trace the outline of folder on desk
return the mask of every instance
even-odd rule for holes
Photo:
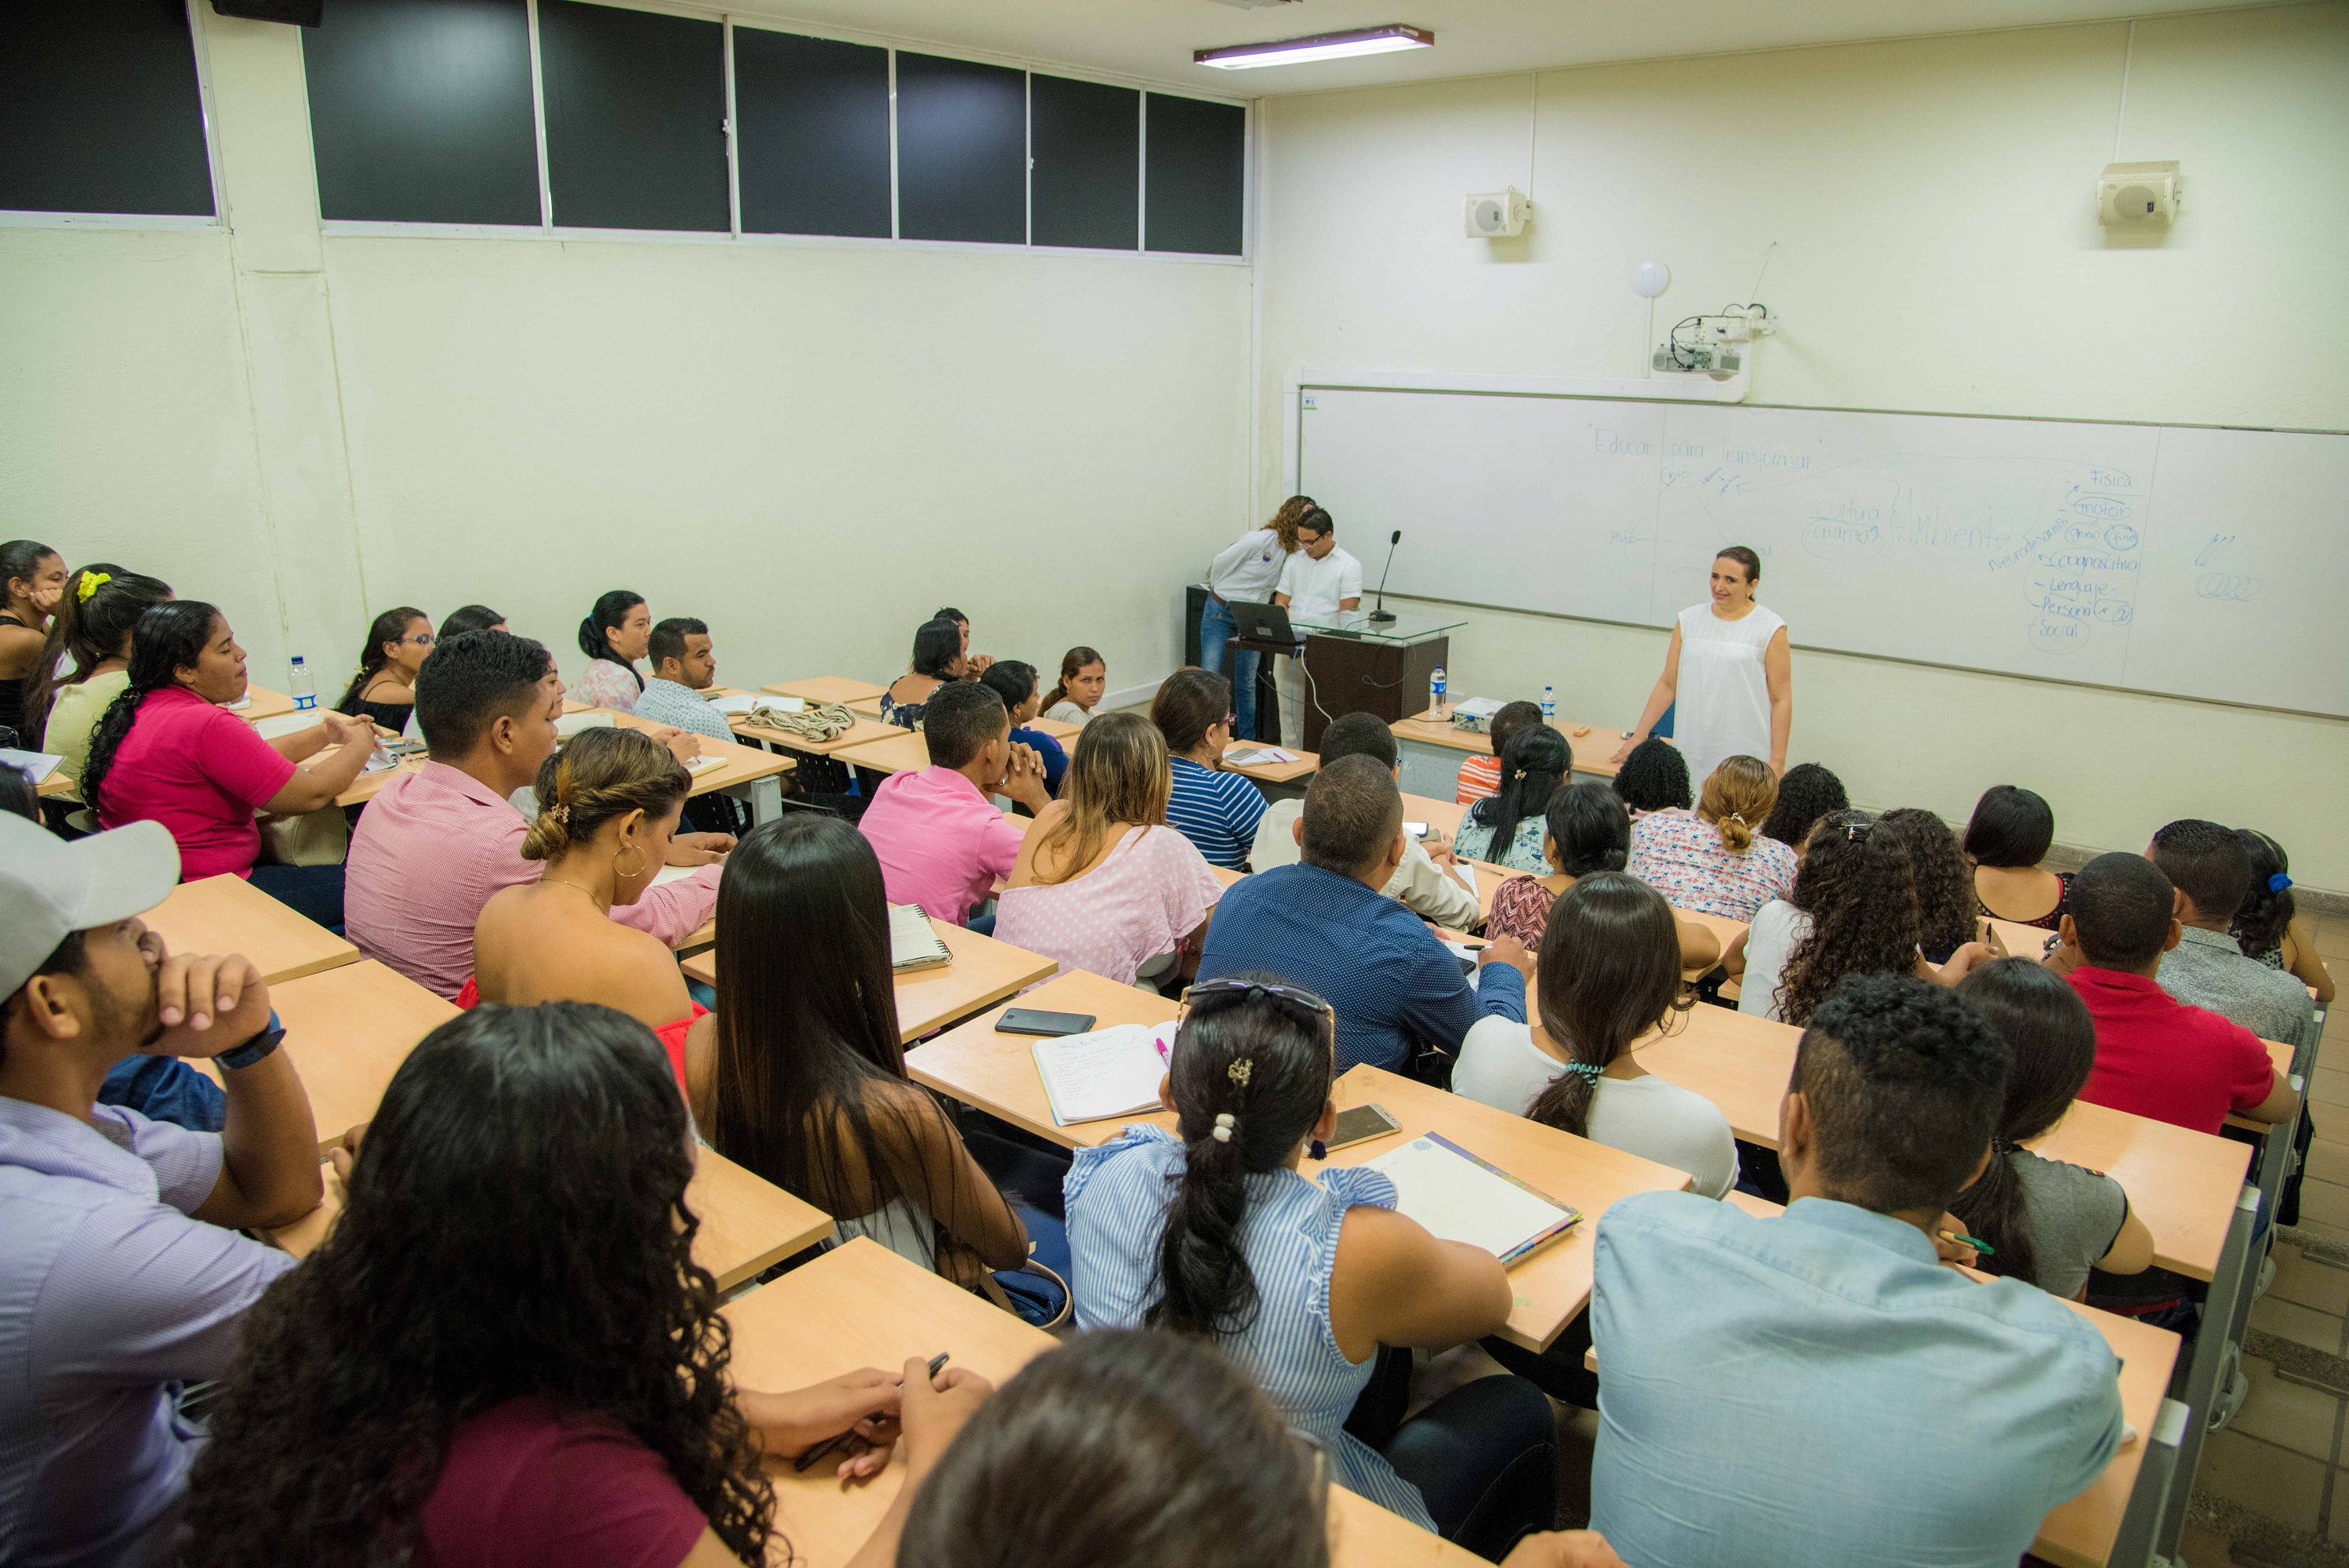
[[[1494,1253],[1505,1264],[1514,1263],[1569,1229],[1582,1218],[1579,1211],[1558,1203],[1445,1138],[1431,1131],[1384,1155],[1364,1162],[1363,1168],[1382,1171],[1397,1186],[1397,1210],[1441,1239],[1464,1243]]]
[[[890,905],[889,913],[893,971],[902,974],[946,965],[952,962],[952,954],[939,937],[924,911],[918,905]]]

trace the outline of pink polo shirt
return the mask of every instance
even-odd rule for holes
[[[270,745],[244,718],[179,686],[154,690],[141,699],[130,729],[118,749],[103,786],[99,823],[109,830],[141,819],[158,820],[171,832],[180,850],[183,880],[193,881],[226,872],[248,877],[260,851],[261,838],[254,814],[290,781],[296,765]]]
[[[419,770],[398,777],[367,804],[352,834],[345,872],[346,934],[363,953],[451,1000],[474,974],[474,931],[482,906],[502,888],[538,881],[543,865],[521,857],[529,824],[507,799],[460,769],[429,760]],[[611,918],[674,946],[711,917],[722,867],[712,865],[647,889],[635,904],[614,906]]]
[[[973,906],[988,897],[997,880],[1009,876],[1024,837],[968,778],[954,769],[934,766],[916,771],[896,773],[882,783],[858,825],[880,859],[889,903],[918,904],[932,917],[964,925]]]

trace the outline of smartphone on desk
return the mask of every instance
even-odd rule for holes
[[[1342,1110],[1336,1119],[1331,1135],[1325,1142],[1325,1149],[1333,1150],[1400,1132],[1402,1126],[1384,1108],[1375,1104],[1367,1104]]]
[[[997,1032],[1047,1037],[1059,1037],[1081,1034],[1092,1030],[1097,1016],[1016,1008],[1007,1010],[996,1026]]]

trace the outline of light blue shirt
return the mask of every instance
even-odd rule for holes
[[[1776,1568],[1799,1563],[1892,1568],[2013,1568],[2049,1511],[2079,1493],[2106,1469],[2123,1436],[2116,1360],[2096,1329],[2050,1295],[2013,1279],[1981,1284],[1939,1265],[1930,1242],[1907,1222],[1839,1202],[1803,1198],[1772,1220],[1686,1193],[1648,1193],[1617,1202],[1596,1230],[1593,1329],[1601,1380],[1590,1523],[1633,1568]]]
[[[657,677],[648,677],[633,710],[636,717],[652,722],[665,724],[712,738],[731,741],[734,738],[724,717],[700,694],[682,685]]]

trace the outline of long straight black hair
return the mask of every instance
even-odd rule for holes
[[[1278,1168],[1311,1130],[1328,1100],[1334,1059],[1333,1026],[1325,1018],[1309,1025],[1279,997],[1254,991],[1196,997],[1174,1046],[1170,1077],[1185,1156],[1184,1173],[1167,1213],[1159,1248],[1160,1297],[1144,1312],[1145,1326],[1210,1336],[1243,1334],[1257,1315],[1259,1293],[1240,1241],[1247,1203],[1246,1177]],[[1233,1117],[1227,1140],[1215,1137],[1220,1114]],[[1250,975],[1237,977],[1268,987],[1282,984],[1270,975]]]
[[[20,731],[28,748],[36,749],[58,687],[85,681],[104,660],[127,655],[126,643],[146,609],[172,597],[170,584],[110,563],[90,563],[72,573],[49,629],[37,668],[26,681]],[[58,675],[60,659],[69,660],[69,668]]]
[[[850,1199],[869,1200],[872,1213],[902,1196],[918,1204],[948,1231],[957,1229],[951,1173],[924,1168],[918,1151],[936,1145],[939,1128],[957,1139],[943,1109],[907,1077],[894,992],[888,913],[882,871],[871,844],[855,828],[830,814],[792,813],[748,833],[727,860],[717,903],[717,1006],[710,1142],[719,1152],[830,1212]],[[863,1191],[840,1190],[856,1171],[863,1173]]]
[[[94,728],[80,781],[82,798],[93,814],[102,813],[102,791],[119,747],[131,729],[140,705],[150,693],[177,685],[177,670],[196,667],[222,617],[215,605],[201,601],[177,600],[152,605],[140,615],[134,628],[128,668],[129,685],[107,707]]]
[[[1993,1155],[1982,1177],[1951,1203],[1951,1211],[1992,1248],[1975,1265],[1988,1272],[2039,1282],[2034,1237],[2023,1188],[2012,1158],[2020,1146],[2048,1132],[2072,1104],[2095,1065],[2095,1028],[2085,1002],[2067,982],[2027,959],[2010,957],[1993,961],[1970,973],[1955,990],[2006,1043],[2012,1057],[2002,1110],[1993,1138]]]
[[[1585,1137],[1597,1075],[1642,1037],[1694,1003],[1683,993],[1676,922],[1662,894],[1626,872],[1608,870],[1581,876],[1551,907],[1540,950],[1537,975],[1537,1007],[1543,1030],[1583,1071],[1569,1070],[1554,1078],[1526,1112],[1531,1119]]]
[[[1563,734],[1546,723],[1525,727],[1508,738],[1501,756],[1501,786],[1497,794],[1472,806],[1469,817],[1493,832],[1487,858],[1497,864],[1507,854],[1521,820],[1544,816],[1553,795],[1570,773],[1573,762],[1570,745]]]

